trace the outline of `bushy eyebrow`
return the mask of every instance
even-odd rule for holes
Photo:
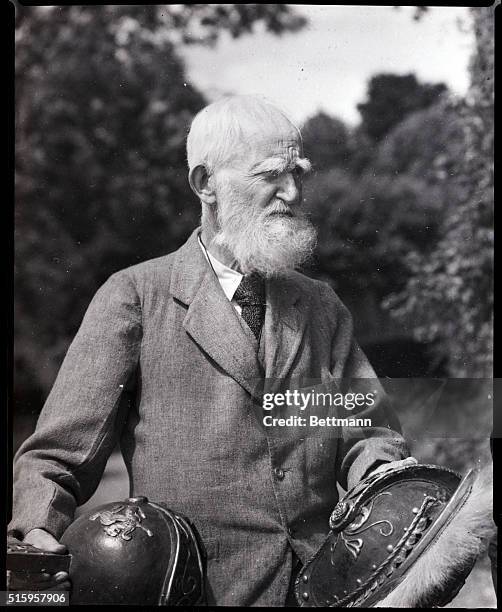
[[[260,162],[251,169],[251,174],[256,175],[264,173],[269,173],[280,174],[287,171],[292,171],[298,167],[302,170],[303,173],[307,173],[311,171],[311,162],[307,159],[298,157],[293,160],[291,160],[281,157],[271,157]]]

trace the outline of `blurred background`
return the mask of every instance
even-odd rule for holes
[[[491,424],[490,392],[479,380],[491,377],[492,323],[493,159],[493,8],[375,7],[267,4],[181,4],[149,6],[16,7],[15,216],[13,451],[30,434],[67,349],[97,288],[116,270],[179,248],[199,221],[199,205],[188,186],[184,143],[191,119],[206,104],[227,93],[261,93],[285,109],[302,129],[306,154],[315,168],[305,187],[305,205],[320,234],[316,257],[307,273],[330,283],[353,313],[358,339],[380,377],[464,378],[463,388],[442,393],[439,410],[458,424],[459,437],[408,438],[417,458],[461,470],[490,460],[488,441]],[[486,558],[478,566],[452,607],[495,606]],[[113,455],[91,505],[127,495],[127,479],[118,453]],[[419,413],[423,406],[411,394],[399,413],[404,417]]]

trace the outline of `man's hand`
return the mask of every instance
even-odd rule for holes
[[[24,590],[28,591],[41,590],[69,590],[71,586],[68,573],[63,571],[52,574],[44,572],[17,572],[11,571],[8,575],[8,590]],[[24,538],[23,543],[27,543],[44,551],[60,554],[67,553],[67,547],[59,543],[51,534],[42,529],[33,529]]]
[[[384,472],[388,470],[404,467],[410,465],[414,465],[418,464],[417,459],[413,457],[408,457],[408,458],[401,460],[389,462],[382,463],[377,467],[366,474],[366,476],[374,475],[377,473]]]

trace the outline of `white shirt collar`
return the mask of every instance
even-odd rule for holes
[[[232,301],[234,295],[243,277],[243,275],[237,271],[227,266],[218,260],[207,250],[203,244],[199,233],[198,238],[199,244],[206,258],[212,267],[225,294],[228,300]]]

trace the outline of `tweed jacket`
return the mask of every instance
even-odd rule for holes
[[[112,275],[97,292],[70,347],[33,433],[17,452],[14,465],[13,519],[9,527],[23,534],[34,528],[43,528],[59,538],[71,522],[76,507],[86,502],[96,489],[110,453],[119,441],[130,479],[130,495],[145,495],[192,519],[206,548],[208,604],[284,606],[292,569],[292,549],[304,563],[316,551],[326,535],[329,515],[338,500],[337,483],[350,488],[376,461],[392,461],[408,456],[404,442],[381,403],[366,411],[373,420],[373,427],[354,436],[348,429],[337,436],[275,436],[257,425],[257,379],[277,380],[292,377],[376,377],[353,337],[351,315],[328,285],[295,272],[267,283],[264,363],[260,362],[251,340],[200,249],[196,230],[177,252],[124,269]]]

